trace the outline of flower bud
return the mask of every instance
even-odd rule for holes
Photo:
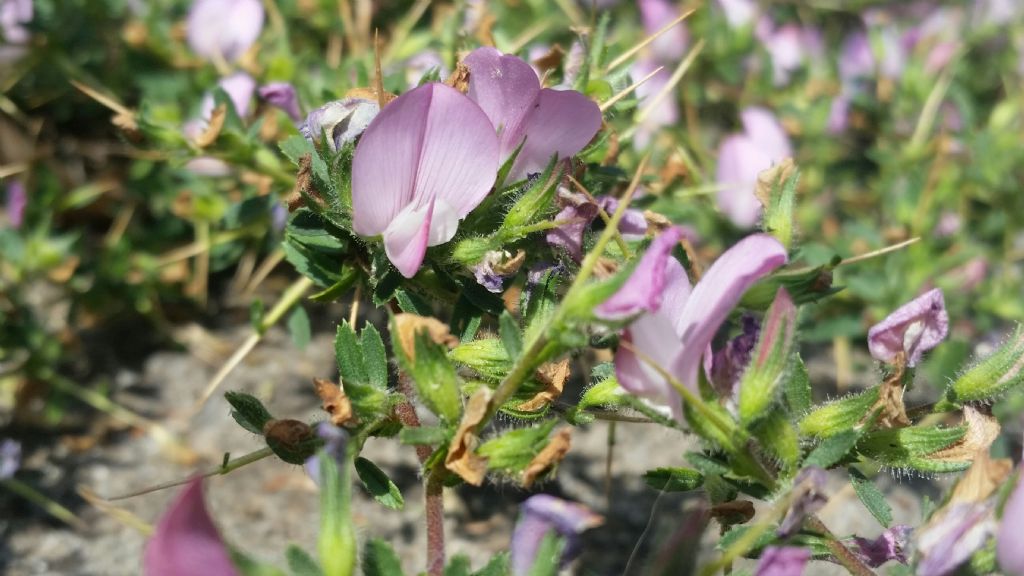
[[[797,310],[785,288],[780,288],[773,303],[766,314],[757,344],[753,352],[751,362],[741,380],[739,391],[739,414],[741,422],[747,425],[766,415],[776,398],[792,354],[797,316]]]
[[[849,395],[836,401],[817,408],[802,418],[798,425],[801,434],[822,437],[828,437],[853,428],[869,415],[871,407],[879,400],[879,388],[875,387],[861,393]]]
[[[322,135],[326,135],[329,148],[334,151],[338,150],[361,135],[380,110],[379,104],[373,100],[362,98],[346,98],[327,103],[309,113],[306,119],[299,128],[301,134],[310,142],[317,142]]]
[[[1024,382],[1024,326],[1018,325],[1012,336],[991,354],[959,377],[947,391],[947,400],[954,403],[961,403],[994,399]]]

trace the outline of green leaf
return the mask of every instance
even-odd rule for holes
[[[351,383],[368,384],[370,380],[365,364],[361,345],[353,329],[346,320],[338,326],[335,342],[335,350],[338,367],[343,383],[347,388]]]
[[[382,539],[374,538],[365,543],[362,561],[363,576],[404,576],[399,558],[389,543]]]
[[[808,456],[804,462],[804,466],[815,466],[827,469],[844,459],[855,446],[860,436],[860,431],[850,429],[825,438]]]
[[[399,433],[399,442],[405,445],[439,445],[445,443],[448,439],[448,432],[445,428],[434,426],[420,426],[418,427],[404,427]]]
[[[231,416],[241,427],[248,431],[256,434],[263,435],[265,426],[273,417],[260,401],[255,397],[246,393],[229,391],[225,393],[225,398],[232,407]]]
[[[876,386],[861,393],[850,395],[820,407],[809,413],[800,420],[798,427],[801,434],[823,437],[831,436],[852,429],[868,416],[870,410],[879,399],[879,388]]]
[[[280,148],[283,154],[298,167],[303,156],[315,153],[312,144],[307,141],[304,137],[297,135],[293,135],[286,139],[280,143]]]
[[[915,426],[906,428],[874,431],[866,435],[857,445],[857,449],[864,455],[875,460],[884,465],[896,468],[912,469],[928,473],[944,473],[962,471],[969,467],[970,461],[952,461],[937,459],[929,459],[929,455],[950,446],[963,438],[966,432],[966,427],[962,426],[948,428]]]
[[[379,502],[389,508],[400,510],[404,507],[404,501],[399,489],[382,470],[369,460],[358,456],[355,461],[355,469],[360,479],[370,494]]]
[[[466,556],[462,554],[456,554],[451,560],[444,570],[444,576],[470,576],[471,570],[471,566],[470,559]]]
[[[491,558],[489,562],[481,569],[473,574],[473,576],[507,576],[511,570],[509,560],[509,556],[507,552],[501,552]]]
[[[286,557],[289,568],[293,576],[323,576],[323,573],[315,559],[304,550],[293,544],[286,549]]]
[[[240,551],[233,549],[229,551],[232,562],[237,569],[240,576],[285,576],[285,573],[277,567],[260,562],[252,558]]]
[[[665,467],[646,471],[643,476],[644,481],[652,488],[666,492],[682,492],[695,490],[703,484],[703,475],[698,471],[686,468],[672,467]]]
[[[884,528],[888,528],[892,521],[892,512],[882,493],[872,481],[864,476],[861,472],[853,468],[849,469],[850,480],[858,497],[868,510]]]
[[[408,358],[399,340],[399,331],[392,326],[392,349],[399,361],[400,366],[412,379],[420,398],[428,409],[448,422],[458,422],[462,411],[461,384],[454,367],[449,361],[446,348],[434,342],[424,329],[415,334],[415,362]]]
[[[550,530],[543,538],[538,548],[532,565],[527,576],[557,576],[559,570],[562,552],[564,549],[565,543],[564,539],[556,536],[556,531]]]
[[[509,358],[517,358],[521,355],[523,345],[521,333],[515,319],[506,311],[499,316],[499,331],[500,337]]]
[[[352,403],[355,413],[362,419],[372,419],[387,408],[387,396],[386,385],[382,387],[376,386],[380,379],[380,352],[374,340],[379,338],[375,328],[368,324],[364,329],[363,335],[360,340],[346,320],[338,326],[335,342],[335,355],[345,391]],[[374,377],[372,382],[367,363],[374,363]],[[364,351],[364,344],[368,346]]]
[[[365,370],[368,377],[368,383],[382,390],[386,390],[388,386],[388,364],[386,352],[382,339],[376,327],[367,322],[361,333],[360,346],[364,361]]]
[[[305,349],[311,339],[311,331],[310,320],[305,310],[302,306],[295,306],[287,321],[287,326],[293,342],[296,347],[301,350]]]
[[[492,337],[482,339],[462,342],[449,352],[449,357],[454,361],[467,366],[486,378],[495,381],[501,381],[511,369],[511,359],[505,346],[501,340]]]
[[[810,410],[812,403],[812,395],[809,375],[806,367],[798,352],[793,360],[793,367],[785,381],[784,388],[784,396],[791,415],[803,415]]]
[[[341,261],[337,259],[337,256],[320,251],[314,247],[307,246],[287,238],[281,245],[286,260],[295,267],[296,271],[312,280],[324,288],[330,287],[340,282],[344,278],[341,274]]]

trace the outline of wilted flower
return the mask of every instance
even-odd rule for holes
[[[944,576],[951,573],[984,545],[994,532],[993,507],[991,502],[973,502],[971,503],[958,503],[945,509],[938,518],[933,519],[927,526],[918,531],[917,539],[917,548],[922,557],[916,572],[917,576]]]
[[[542,89],[538,77],[530,65],[516,56],[502,54],[494,48],[482,47],[473,51],[464,61],[470,72],[468,96],[481,107],[498,133],[501,163],[505,161],[522,145],[508,177],[510,181],[516,181],[543,170],[554,156],[563,159],[572,156],[584,148],[599,130],[602,122],[600,109],[595,103],[580,93],[572,90]]]
[[[584,232],[598,216],[601,209],[610,215],[618,209],[618,200],[610,196],[602,196],[595,199],[596,203],[591,201],[586,195],[572,192],[565,188],[558,188],[558,200],[563,207],[554,220],[566,222],[560,226],[549,231],[546,236],[547,242],[551,245],[565,250],[577,262],[582,260]],[[626,239],[637,239],[643,237],[647,230],[647,223],[642,211],[627,208],[618,226],[619,233]]]
[[[485,198],[495,181],[499,157],[498,139],[486,115],[475,103],[454,89],[439,83],[429,83],[401,95],[381,111],[365,131],[356,148],[352,166],[353,229],[362,236],[382,235],[387,256],[403,276],[412,277],[421,266],[427,247],[446,243],[454,237],[459,222]]]
[[[320,458],[322,454],[334,459],[340,466],[344,466],[349,435],[345,430],[329,422],[321,422],[315,427],[316,435],[324,441],[323,452],[308,458],[304,465],[304,469],[313,481],[319,485],[320,479]]]
[[[810,558],[810,551],[805,548],[795,547],[782,547],[770,546],[763,551],[755,571],[755,576],[801,576]]]
[[[187,19],[187,35],[188,43],[196,54],[208,59],[222,59],[230,62],[239,58],[251,47],[260,34],[264,19],[264,9],[260,0],[195,0]]]
[[[152,537],[146,545],[143,561],[143,571],[146,576],[181,576],[187,574],[202,574],[212,576],[238,576],[239,572],[232,563],[228,552],[205,506],[203,495],[202,479],[197,477],[191,481],[172,503],[159,522]]]
[[[737,227],[748,228],[756,223],[762,211],[762,206],[754,194],[759,173],[793,154],[788,137],[774,116],[766,109],[754,107],[745,110],[740,114],[744,132],[727,136],[720,145],[716,177],[720,187],[717,197],[719,207]]]
[[[379,103],[370,99],[352,97],[330,102],[310,112],[305,120],[299,127],[299,131],[306,139],[312,143],[320,139],[322,134],[328,137],[328,145],[331,150],[337,150],[341,148],[347,143],[353,141],[363,133],[380,111]]]
[[[869,329],[868,336],[869,351],[875,359],[885,362],[890,362],[900,353],[905,354],[907,365],[913,367],[919,362],[923,354],[938,345],[947,336],[949,320],[944,304],[943,293],[938,289],[933,289],[899,308],[882,321]]]
[[[5,210],[8,221],[13,228],[20,228],[22,224],[24,216],[24,211],[27,204],[27,192],[23,183],[19,180],[11,180],[7,185],[6,189]]]
[[[567,501],[545,494],[539,494],[526,499],[521,506],[521,513],[513,532],[510,548],[512,571],[515,576],[522,576],[529,573],[544,537],[551,532],[565,540],[561,561],[562,567],[579,554],[581,545],[579,535],[589,529],[600,525],[603,521],[602,517],[592,512],[583,505]]]
[[[293,121],[299,121],[301,118],[301,112],[299,107],[298,98],[294,86],[286,82],[275,82],[260,87],[258,91],[260,98],[271,105],[280,109],[289,115]]]
[[[648,361],[653,362],[686,386],[696,388],[702,358],[715,334],[748,287],[787,261],[786,248],[771,236],[760,234],[748,236],[722,254],[692,290],[683,267],[671,255],[671,250],[683,235],[680,228],[673,226],[657,237],[640,260],[632,274],[622,287],[595,310],[596,316],[609,320],[621,320],[646,311],[629,324],[622,336],[623,345],[616,351],[615,368],[619,382],[626,390],[667,405],[677,418],[681,418],[681,404],[679,394]],[[648,358],[638,356],[637,350]]]
[[[15,440],[9,439],[5,439],[0,444],[0,479],[4,479],[11,478],[17,471],[20,467],[22,451],[21,444]]]
[[[860,537],[855,537],[851,548],[865,563],[872,567],[878,567],[891,560],[904,564],[908,562],[907,551],[909,544],[909,537],[912,532],[912,528],[905,525],[896,525],[886,530],[873,540]]]

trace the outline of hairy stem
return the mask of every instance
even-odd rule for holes
[[[436,467],[427,477],[425,504],[427,536],[427,573],[431,576],[442,576],[444,572],[445,560],[444,508],[443,499],[443,471]]]

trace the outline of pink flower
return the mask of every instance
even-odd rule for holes
[[[485,198],[494,183],[499,165],[499,144],[492,125],[480,107],[456,90],[439,83],[428,83],[404,94],[382,109],[365,131],[356,148],[352,166],[352,193],[353,229],[362,236],[382,235],[387,256],[403,276],[412,277],[421,266],[427,247],[446,243],[454,237],[459,222]]]
[[[681,59],[685,52],[689,41],[687,29],[683,23],[677,23],[650,44],[651,57],[658,62],[672,63]],[[680,12],[676,4],[667,0],[636,0],[644,30],[647,35],[653,35],[669,23],[675,20],[680,16]]]
[[[11,180],[6,187],[6,212],[7,218],[13,228],[17,229],[21,227],[24,217],[24,212],[28,201],[26,188],[21,180]]]
[[[523,576],[530,573],[544,537],[551,532],[565,540],[561,561],[563,566],[579,554],[581,547],[579,535],[589,529],[600,525],[603,521],[602,517],[592,512],[583,505],[567,501],[545,494],[539,494],[530,497],[521,504],[521,514],[514,528],[510,549],[512,572],[515,576]]]
[[[676,418],[682,417],[679,392],[648,362],[653,362],[686,386],[695,389],[702,360],[715,334],[747,289],[757,281],[788,261],[785,247],[771,236],[760,234],[750,235],[724,253],[692,289],[684,269],[670,254],[683,233],[679,227],[673,227],[662,233],[641,258],[631,276],[619,290],[595,310],[596,316],[608,320],[620,320],[645,312],[631,322],[623,333],[622,340],[627,343],[616,351],[615,366],[618,381],[627,391],[669,406]]]
[[[718,3],[725,15],[727,21],[732,28],[739,28],[747,25],[752,22],[757,11],[757,6],[755,0],[718,0]]]
[[[868,341],[870,353],[875,359],[885,362],[890,362],[900,353],[905,354],[908,366],[914,367],[920,360],[923,354],[938,345],[947,336],[949,319],[944,306],[943,293],[938,289],[933,289],[899,308],[881,322],[871,327],[868,333]]]
[[[239,572],[232,563],[228,552],[205,506],[201,478],[195,478],[183,490],[161,518],[152,537],[146,545],[143,561],[143,573],[147,576],[180,576],[188,574],[202,574],[208,576],[238,576]]]
[[[473,51],[464,61],[470,70],[468,96],[482,108],[498,133],[501,163],[505,162],[521,144],[521,149],[508,176],[509,182],[520,180],[531,174],[543,171],[553,157],[564,159],[577,153],[587,145],[600,128],[602,119],[598,105],[578,92],[571,90],[542,89],[538,77],[530,65],[518,57],[502,54],[494,48],[482,47]]]
[[[719,149],[719,158],[716,175],[720,187],[717,197],[719,207],[737,227],[748,228],[756,224],[763,207],[754,195],[758,174],[780,160],[792,155],[792,150],[788,137],[774,116],[767,109],[752,107],[741,112],[741,119],[744,129],[742,133],[729,135],[722,142]]]
[[[33,19],[34,12],[32,0],[0,0],[0,63],[5,63],[13,61],[21,57],[27,50],[27,45],[31,38],[31,31],[25,25]]]
[[[221,58],[227,61],[237,60],[253,45],[261,31],[264,19],[264,9],[260,0],[195,0],[187,19],[187,40],[193,51],[200,56],[208,59]]]

